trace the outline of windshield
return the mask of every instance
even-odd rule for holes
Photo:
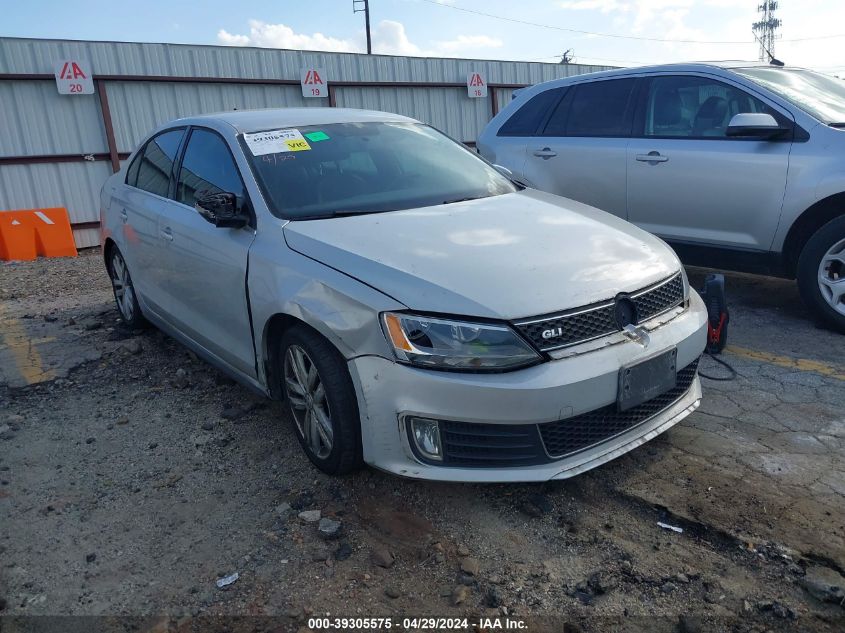
[[[435,205],[514,192],[516,186],[472,152],[435,130],[422,124],[390,122],[369,122],[303,126],[242,135],[242,145],[272,212],[277,216],[294,220],[353,214],[382,212]]]
[[[793,103],[811,115],[827,124],[845,124],[845,81],[837,78],[806,70],[758,67],[734,69],[736,72],[767,88]]]

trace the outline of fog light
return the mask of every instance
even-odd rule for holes
[[[411,429],[411,435],[418,451],[426,458],[441,461],[443,458],[438,422],[430,419],[412,417],[408,419]]]

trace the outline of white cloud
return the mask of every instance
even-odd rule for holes
[[[296,32],[290,27],[284,24],[271,24],[258,20],[253,19],[248,22],[250,29],[249,35],[237,34],[232,34],[224,29],[219,30],[217,36],[219,42],[226,45],[243,46],[251,46],[307,50],[320,50],[337,52],[358,50],[359,46],[353,41],[326,36],[318,32],[311,35]]]
[[[558,3],[561,8],[568,10],[572,10],[587,11],[594,10],[606,13],[621,11],[626,12],[630,10],[630,3],[621,2],[616,0],[567,0]]]
[[[221,44],[235,46],[251,46],[303,50],[318,50],[336,52],[362,52],[366,51],[365,36],[362,30],[354,39],[342,39],[328,36],[318,32],[313,34],[297,33],[290,26],[283,24],[272,24],[253,19],[249,21],[249,34],[231,33],[223,28],[217,32],[217,39]],[[461,35],[451,40],[441,40],[432,42],[430,47],[425,48],[411,41],[402,22],[390,20],[381,20],[372,30],[373,52],[381,54],[413,56],[431,56],[458,55],[483,56],[483,50],[503,47],[503,41],[484,35]]]
[[[503,46],[502,40],[484,35],[461,35],[452,40],[435,42],[437,49],[445,53],[455,53],[471,51],[475,49],[492,48],[499,48]]]
[[[416,45],[411,42],[406,33],[404,25],[402,23],[390,20],[381,20],[372,32],[373,46],[373,52],[377,53],[393,55],[399,55],[418,56],[426,54]]]

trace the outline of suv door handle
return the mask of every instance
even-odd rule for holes
[[[169,227],[164,227],[166,228],[161,229],[160,234],[163,238],[168,240],[171,241],[173,240],[173,236],[172,231]]]
[[[557,156],[557,152],[553,151],[548,147],[543,148],[534,151],[532,155],[543,158],[545,160]]]
[[[121,219],[125,224],[128,220],[128,216],[127,212],[125,208],[122,208],[119,214]]]
[[[656,163],[665,162],[669,160],[669,156],[662,156],[658,151],[652,151],[647,154],[640,154],[636,155],[636,160],[642,162]]]

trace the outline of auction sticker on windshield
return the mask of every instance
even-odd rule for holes
[[[309,141],[316,142],[327,140],[330,138],[325,132],[321,131],[315,131],[310,133],[306,133],[305,136]]]
[[[311,147],[302,135],[297,129],[284,129],[255,133],[244,134],[244,139],[254,156],[285,152],[310,150]]]

